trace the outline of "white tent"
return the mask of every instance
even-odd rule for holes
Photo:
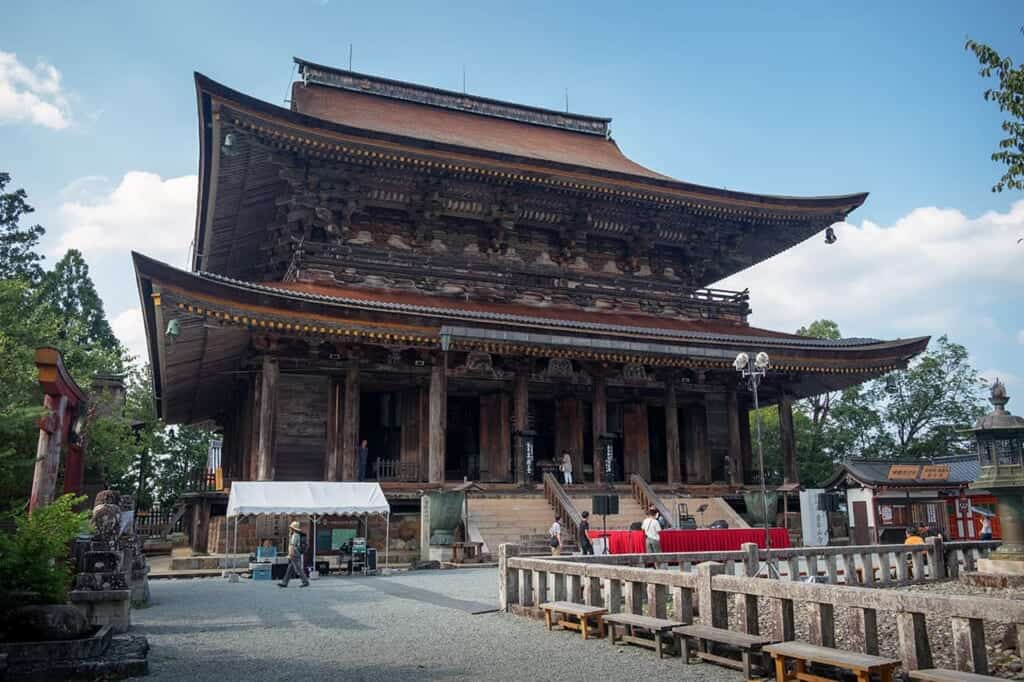
[[[226,517],[235,517],[234,548],[237,554],[238,516],[283,514],[294,515],[309,515],[314,523],[313,542],[313,555],[316,556],[316,522],[320,516],[356,516],[383,515],[386,521],[385,567],[388,561],[390,507],[379,484],[366,482],[260,481],[235,481],[231,485]]]

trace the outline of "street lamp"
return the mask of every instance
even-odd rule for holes
[[[767,564],[770,574],[774,569],[771,560],[771,538],[770,533],[765,471],[763,453],[761,419],[759,408],[758,387],[761,380],[765,375],[770,366],[770,357],[764,351],[758,352],[753,359],[747,353],[741,352],[735,358],[733,366],[747,382],[754,399],[759,466],[760,470],[760,484],[762,496],[762,508],[766,550],[768,558]]]

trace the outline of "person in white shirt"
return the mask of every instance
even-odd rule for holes
[[[565,485],[573,485],[573,474],[572,461],[570,453],[568,450],[562,450],[562,456],[561,469],[563,473],[564,481]]]
[[[986,541],[992,539],[992,525],[991,520],[987,517],[983,517],[980,535],[980,539]]]
[[[656,510],[648,510],[647,516],[643,522],[641,528],[645,534],[647,553],[661,553],[660,538],[661,526],[657,519],[657,514]]]
[[[549,530],[549,542],[552,555],[560,555],[562,546],[560,517],[556,516],[552,525]]]

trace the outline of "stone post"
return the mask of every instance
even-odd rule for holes
[[[520,555],[521,548],[518,544],[504,543],[498,546],[499,590],[499,609],[508,612],[510,603],[515,603],[518,599],[518,569],[508,569],[508,558]]]
[[[925,539],[929,549],[930,578],[933,580],[941,580],[946,578],[946,573],[945,552],[941,536],[932,536]]]
[[[724,574],[726,568],[723,564],[715,562],[704,562],[696,566],[699,580],[698,587],[698,602],[702,624],[724,629],[728,628],[728,598],[727,593],[713,590],[713,577]]]

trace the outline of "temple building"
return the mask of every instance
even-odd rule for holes
[[[196,75],[200,145],[198,210],[191,267],[187,271],[134,254],[159,414],[170,423],[214,422],[223,434],[222,464],[226,480],[351,480],[357,476],[359,443],[368,441],[367,479],[432,485],[455,481],[520,485],[539,480],[559,452],[569,450],[578,482],[626,481],[631,475],[681,488],[724,484],[737,488],[756,480],[747,415],[752,401],[731,364],[738,352],[769,352],[773,365],[761,385],[761,402],[779,405],[786,480],[798,480],[792,428],[792,401],[859,383],[905,365],[928,340],[810,339],[748,325],[750,293],[709,288],[716,282],[818,234],[862,205],[867,194],[801,198],[752,194],[691,184],[652,171],[626,158],[610,134],[610,119],[542,109],[297,61],[300,78],[293,84],[290,108],[275,106]]]

